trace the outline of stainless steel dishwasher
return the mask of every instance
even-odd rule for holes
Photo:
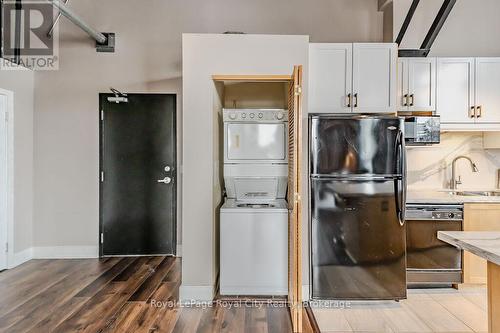
[[[459,231],[463,230],[463,205],[449,204],[407,204],[406,215],[407,268],[407,282],[409,286],[416,285],[432,285],[455,284],[463,282],[463,256],[462,251],[437,239],[437,231]]]

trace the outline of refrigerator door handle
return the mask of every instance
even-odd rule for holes
[[[404,133],[400,130],[397,135],[396,142],[397,146],[396,153],[397,154],[396,163],[400,169],[396,171],[401,174],[401,179],[396,179],[395,181],[396,187],[395,185],[396,191],[395,192],[397,208],[398,219],[401,226],[403,226],[405,222],[406,207],[407,185],[407,181],[406,177],[407,171],[406,155]],[[399,187],[399,183],[401,183],[401,190]]]
[[[406,210],[407,187],[407,159],[404,134],[405,133],[401,132],[401,141],[402,163],[402,168],[401,172],[402,176],[403,195],[402,200],[402,219],[403,223],[405,222]]]

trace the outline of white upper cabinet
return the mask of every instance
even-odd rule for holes
[[[356,43],[353,47],[353,111],[359,113],[369,113],[396,112],[397,78],[397,48],[396,44],[386,43]]]
[[[397,50],[396,44],[382,43],[339,44],[334,43],[322,43],[318,44],[310,44],[309,61],[309,113],[383,113],[396,111],[396,95],[397,91],[396,72]]]
[[[500,58],[438,58],[437,90],[437,112],[441,117],[442,129],[448,130],[481,131],[500,131]]]
[[[441,123],[446,124],[454,124],[475,123],[474,113],[475,109],[474,94],[475,89],[474,78],[474,58],[438,58],[437,86],[437,112],[441,117]]]
[[[351,108],[348,98],[352,91],[352,44],[341,44],[320,43],[316,44],[310,44],[309,51],[309,113],[341,113],[350,112]]]
[[[500,58],[476,58],[475,84],[476,92],[475,96],[476,118],[476,122],[481,123],[500,123]]]
[[[397,65],[397,111],[408,111],[408,59],[402,58],[398,58]]]
[[[436,58],[399,58],[398,63],[398,111],[436,111]]]

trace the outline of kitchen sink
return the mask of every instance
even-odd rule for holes
[[[450,194],[460,196],[500,196],[500,191],[450,191]]]

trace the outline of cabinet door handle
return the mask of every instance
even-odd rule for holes
[[[351,106],[351,93],[349,93],[346,97],[346,101],[347,101],[346,103],[348,108],[352,107]]]
[[[414,106],[414,94],[411,94],[410,97],[410,101],[409,106]]]
[[[476,118],[478,118],[482,117],[482,106],[480,105],[481,106],[477,106],[477,109]]]
[[[358,107],[358,93],[355,93],[354,96],[354,106],[355,108]]]
[[[475,118],[475,112],[476,108],[475,106],[471,106],[470,110],[469,111],[469,118]]]
[[[408,106],[408,94],[405,94],[403,98],[404,106]]]

